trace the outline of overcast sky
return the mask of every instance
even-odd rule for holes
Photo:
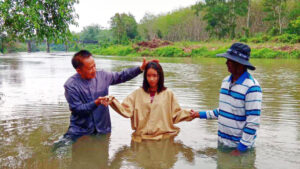
[[[182,7],[186,7],[194,4],[199,0],[80,0],[79,4],[75,5],[76,12],[79,16],[79,19],[76,20],[79,24],[79,27],[72,26],[70,27],[71,31],[80,32],[83,27],[93,24],[99,24],[100,26],[108,28],[109,26],[109,21],[112,16],[116,13],[126,13],[130,12],[135,18],[138,23],[145,13],[150,13],[156,15],[162,13],[166,13]]]

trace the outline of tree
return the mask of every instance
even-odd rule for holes
[[[265,20],[271,22],[272,26],[272,28],[271,30],[273,35],[278,34],[277,31],[278,30],[280,35],[281,33],[282,35],[283,19],[285,16],[286,2],[288,1],[284,0],[263,0],[264,11],[267,13]]]
[[[113,35],[113,37],[116,39],[117,43],[128,43],[126,42],[130,39],[134,39],[138,34],[137,29],[137,23],[133,15],[124,13],[122,14],[117,13],[111,18],[110,25]]]
[[[197,15],[201,11],[205,12],[204,13],[203,19],[207,21],[207,25],[206,30],[209,32],[210,36],[217,36],[218,38],[222,38],[228,35],[232,38],[236,37],[235,36],[236,22],[237,17],[240,16],[244,16],[247,14],[248,8],[248,4],[249,4],[248,0],[205,0],[205,3],[201,2],[198,2],[193,8],[196,12]]]
[[[300,16],[298,16],[298,18],[290,22],[288,26],[288,32],[292,34],[296,34],[300,36]]]
[[[108,29],[101,29],[100,33],[99,34],[98,38],[100,45],[101,45],[105,47],[107,46],[113,42],[113,38],[112,31]]]
[[[4,34],[1,33],[0,36],[0,52],[3,53],[4,53],[4,48],[5,38],[6,38]]]
[[[289,8],[285,11],[289,11],[287,16],[289,20],[293,20],[298,19],[296,18],[300,16],[300,1],[298,0],[290,0],[288,4]]]
[[[140,19],[140,24],[138,26],[138,34],[142,36],[142,38],[146,39],[147,40],[153,39],[156,36],[157,32],[153,29],[154,23],[157,17],[154,15],[150,13],[145,13],[145,14],[141,20]]]
[[[109,30],[105,29],[98,25],[89,25],[91,26],[84,27],[80,34],[80,38],[79,39],[85,43],[86,42],[96,42],[100,44],[105,46],[111,42],[112,42],[112,34],[111,30]]]
[[[72,24],[76,25],[75,19],[77,16],[75,13],[74,4],[79,2],[76,0],[55,0],[57,1],[49,0],[6,0],[1,2],[0,7],[1,11],[0,16],[3,20],[3,24],[4,30],[8,35],[10,37],[15,40],[15,39],[23,41],[28,40],[29,44],[34,37],[37,41],[41,42],[45,40],[47,41],[48,45],[47,51],[49,52],[49,43],[54,42],[60,43],[64,43],[69,40],[71,34],[69,29],[69,25]]]
[[[251,8],[251,0],[248,0],[248,6],[247,19],[247,28],[249,31],[250,26],[250,22]]]
[[[98,41],[99,37],[99,36],[101,29],[99,25],[89,25],[91,26],[87,26],[83,28],[83,30],[80,35],[80,40],[83,41]]]

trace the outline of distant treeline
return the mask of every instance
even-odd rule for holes
[[[110,28],[104,28],[99,25],[91,25],[86,27],[79,33],[72,33],[72,38],[69,38],[68,43],[57,48],[67,47],[74,51],[83,48],[88,45],[93,44],[100,48],[106,48],[115,45],[128,45],[143,41],[151,40],[156,38],[176,42],[196,42],[222,41],[233,40],[252,43],[265,43],[263,42],[288,43],[293,44],[300,43],[300,0],[206,0],[200,1],[189,7],[179,9],[165,14],[154,15],[150,13],[146,13],[138,23],[132,14],[128,13],[117,13],[110,18]]]
[[[172,41],[205,41],[213,39],[235,39],[257,43],[268,41],[291,43],[296,43],[300,42],[300,0],[210,0],[206,0],[203,2],[199,2],[190,7],[177,10],[166,14],[154,15],[147,13],[138,24],[132,14],[116,14],[111,19],[109,29],[104,29],[97,25],[86,26],[80,33],[74,34],[75,40],[91,40],[98,41],[98,43],[105,46],[109,44],[123,44],[156,38]]]

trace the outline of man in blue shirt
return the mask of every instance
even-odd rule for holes
[[[96,70],[96,65],[91,53],[85,50],[81,50],[73,56],[72,60],[72,64],[77,73],[69,78],[64,85],[65,91],[65,96],[68,103],[71,112],[70,121],[70,125],[67,131],[63,138],[75,140],[84,135],[97,134],[106,134],[111,132],[111,123],[109,111],[106,102],[102,102],[104,98],[103,97],[108,95],[108,90],[109,86],[125,82],[132,79],[140,74],[144,69],[147,63],[145,59],[140,67],[135,67],[124,70],[120,72],[109,72],[102,70]]]
[[[262,98],[262,92],[259,83],[248,73],[247,69],[254,70],[256,69],[249,61],[251,50],[249,46],[241,43],[234,43],[226,53],[216,55],[228,58],[226,63],[228,70],[231,74],[224,79],[221,86],[219,101],[219,107],[216,109],[207,111],[193,112],[191,114],[194,118],[198,117],[206,119],[218,119],[218,142],[220,147],[236,148],[232,153],[233,155],[237,155],[253,147],[260,122],[260,117]]]

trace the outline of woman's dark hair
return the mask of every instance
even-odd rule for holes
[[[146,67],[144,72],[143,87],[144,91],[148,93],[149,93],[149,90],[150,86],[147,80],[147,73],[150,68],[151,68],[157,71],[159,80],[158,81],[158,85],[157,92],[159,93],[167,89],[166,88],[164,85],[164,75],[163,70],[160,64],[156,62],[149,62]]]
[[[80,50],[79,52],[75,53],[72,59],[72,64],[75,69],[80,68],[82,66],[83,66],[82,60],[90,57],[91,56],[93,55],[88,51],[86,50]]]

